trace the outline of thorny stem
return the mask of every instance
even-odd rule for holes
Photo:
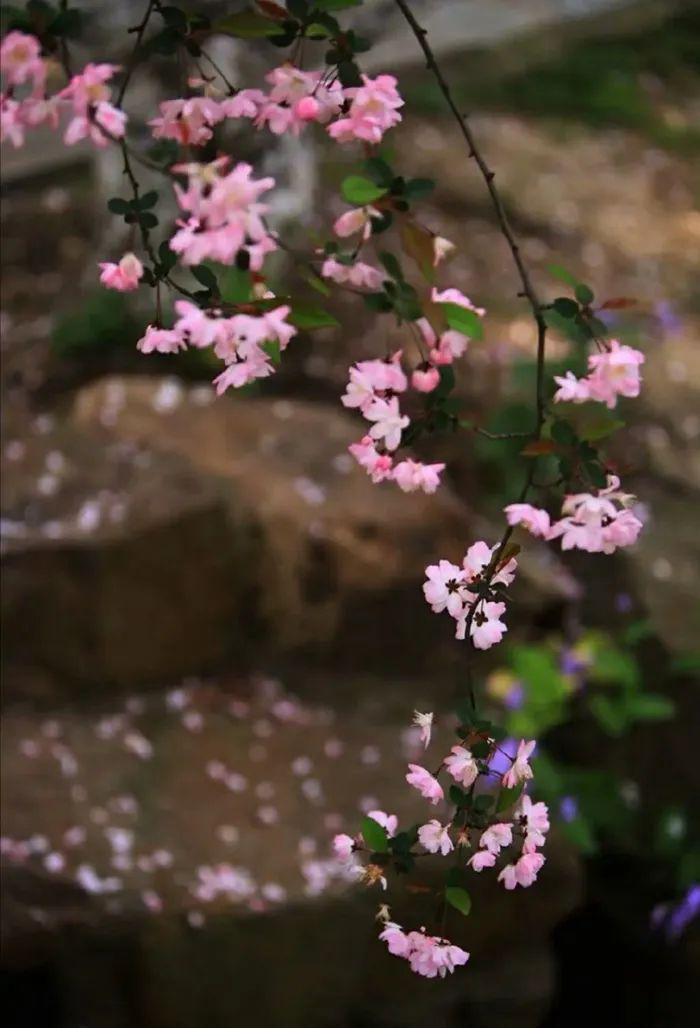
[[[432,73],[467,145],[469,158],[474,160],[485,182],[501,233],[509,247],[522,287],[520,295],[528,300],[537,332],[535,421],[531,436],[534,442],[540,439],[546,415],[546,401],[544,389],[545,356],[547,327],[542,305],[522,256],[520,246],[513,231],[495,180],[495,175],[482,154],[466,115],[459,110],[427,38],[427,32],[416,19],[407,0],[394,0],[423,52],[428,70]],[[513,526],[507,526],[482,577],[489,586],[514,531]],[[476,711],[472,666],[473,650],[471,646],[467,663],[467,682],[472,708]],[[524,502],[534,481],[535,462],[533,458],[517,502]],[[465,637],[470,644],[472,623],[481,602],[474,602],[467,617]]]

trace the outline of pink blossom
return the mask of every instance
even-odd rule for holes
[[[437,819],[432,819],[418,829],[418,836],[420,843],[428,852],[433,853],[441,852],[444,857],[454,849],[454,845],[449,835],[449,825],[443,826]]]
[[[381,287],[383,279],[382,273],[377,269],[363,262],[356,261],[352,264],[344,264],[329,256],[324,262],[321,269],[321,276],[342,285],[348,285],[360,290],[376,291]]]
[[[314,121],[318,120],[322,110],[321,106],[315,98],[311,96],[305,96],[294,105],[294,115],[301,121]]]
[[[536,537],[547,538],[550,528],[550,520],[549,515],[546,511],[526,503],[513,503],[504,508],[508,524],[512,526],[521,525]]]
[[[486,314],[485,308],[476,307],[471,300],[455,288],[449,288],[441,292],[434,286],[430,297],[432,302],[437,304],[442,303],[452,303],[472,311],[482,317]]]
[[[233,96],[220,101],[219,108],[224,117],[231,118],[243,117],[252,119],[256,118],[260,109],[267,99],[263,91],[255,89],[242,89]]]
[[[384,828],[389,839],[395,836],[398,826],[398,819],[396,815],[389,815],[380,810],[371,810],[366,815]]]
[[[397,396],[393,396],[388,399],[375,398],[364,412],[366,418],[374,423],[370,429],[369,434],[374,440],[383,440],[387,450],[393,451],[400,445],[402,430],[408,426],[410,422],[409,416],[401,415],[399,408],[399,402]]]
[[[489,547],[485,541],[478,541],[468,549],[463,562],[463,567],[469,583],[479,578],[489,566],[497,546]],[[508,586],[513,582],[517,568],[517,562],[516,558],[511,558],[491,578],[492,583]]]
[[[440,560],[437,565],[431,565],[426,568],[427,581],[423,584],[423,590],[426,601],[431,605],[433,612],[439,613],[446,609],[454,617],[460,617],[464,609],[464,602],[459,592],[459,587],[464,581],[464,571],[456,565],[446,560]]]
[[[11,31],[5,36],[0,45],[0,70],[5,77],[9,86],[17,86],[31,81],[35,92],[43,89],[46,73],[45,63],[41,57],[41,46],[37,37],[18,31]]]
[[[469,788],[475,781],[479,773],[479,769],[476,761],[469,749],[460,745],[456,745],[451,748],[451,754],[445,758],[444,764],[448,772],[456,782],[464,788]]]
[[[504,867],[498,877],[498,881],[503,883],[506,890],[513,890],[518,884],[522,887],[528,887],[533,884],[545,861],[544,855],[537,853],[527,853],[520,857],[515,865],[511,864]]]
[[[351,454],[370,476],[373,482],[377,483],[387,478],[391,477],[393,464],[392,458],[388,455],[378,453],[371,437],[367,435],[358,443],[350,444],[348,449]]]
[[[440,483],[440,476],[445,467],[445,463],[439,463],[428,465],[410,459],[406,459],[395,466],[393,473],[393,478],[403,492],[414,492],[420,489],[426,493],[431,494],[435,492]]]
[[[427,367],[426,369],[418,368],[412,373],[411,383],[416,390],[423,393],[428,393],[433,391],[439,385],[440,379],[440,374],[438,369],[434,367]]]
[[[105,262],[99,264],[101,271],[100,282],[109,288],[125,292],[137,289],[140,280],[143,275],[143,266],[141,262],[133,253],[129,252],[123,256],[117,264]]]
[[[432,712],[426,713],[422,713],[416,710],[414,713],[413,724],[420,729],[420,740],[423,744],[426,750],[430,742],[434,716]]]
[[[212,138],[212,126],[221,121],[224,116],[221,104],[209,97],[193,97],[185,99],[177,99],[160,102],[160,116],[150,121],[155,138],[173,139],[185,146],[191,145],[195,146],[202,145]]]
[[[146,329],[144,336],[137,342],[137,347],[142,353],[147,354],[154,352],[167,353],[175,353],[182,349],[186,349],[186,345],[181,336],[176,330],[163,329],[150,324]]]
[[[440,802],[444,797],[443,789],[438,781],[431,773],[421,766],[414,764],[408,764],[409,772],[406,776],[406,780],[408,784],[417,789],[421,794],[425,798],[433,804]]]
[[[358,233],[362,233],[362,237],[365,241],[371,234],[371,216],[377,216],[379,212],[371,207],[366,206],[352,209],[341,215],[335,222],[333,228],[334,233],[340,238],[346,238]]]
[[[531,799],[527,794],[523,792],[515,811],[515,815],[525,826],[525,836],[523,844],[523,852],[529,853],[544,845],[546,835],[549,830],[550,825],[547,806],[543,802],[533,803]]]
[[[529,763],[529,759],[533,752],[536,746],[536,740],[527,741],[521,740],[518,746],[516,756],[510,768],[503,776],[502,781],[504,786],[508,788],[514,788],[519,782],[528,780],[533,777],[533,773]]]
[[[427,935],[422,932],[411,932],[408,936],[410,948],[408,955],[411,970],[424,977],[433,978],[438,976],[443,977],[448,973],[453,973],[455,966],[465,965],[469,958],[469,954],[460,948],[451,944],[446,940]]]
[[[467,864],[476,872],[480,872],[485,868],[489,868],[495,866],[496,860],[496,853],[486,849],[482,849],[473,854]]]
[[[560,388],[555,393],[553,398],[555,402],[564,402],[583,403],[590,399],[589,385],[587,379],[578,379],[571,371],[567,371],[564,376],[554,376],[554,380]]]
[[[509,823],[497,823],[492,825],[483,832],[480,841],[480,846],[495,854],[499,853],[502,847],[509,846],[512,842],[512,825]]]
[[[352,858],[354,851],[354,841],[352,837],[344,833],[340,833],[335,836],[332,844],[335,855],[338,859],[345,860]]]
[[[380,940],[386,942],[389,952],[393,955],[400,957],[408,957],[411,947],[408,937],[405,933],[401,926],[393,922],[387,922],[379,936]]]
[[[478,649],[487,649],[500,642],[507,629],[505,623],[500,620],[506,609],[505,602],[481,602],[472,619],[470,627],[470,635],[474,645]],[[464,638],[464,632],[466,625],[458,624],[457,638]]]
[[[589,370],[589,387],[591,398],[604,403],[611,409],[616,406],[618,396],[633,398],[639,396],[641,383],[639,366],[646,360],[643,353],[614,339],[603,353],[591,355],[588,360]]]
[[[337,141],[342,143],[358,140],[373,144],[381,142],[384,132],[400,122],[401,116],[397,110],[404,104],[396,88],[396,79],[389,75],[380,75],[374,79],[362,75],[363,86],[345,89],[344,94],[351,102],[346,116],[330,124],[328,128],[329,134]]]
[[[25,133],[24,106],[6,95],[0,95],[0,141],[10,141],[15,148],[21,147],[25,140]]]

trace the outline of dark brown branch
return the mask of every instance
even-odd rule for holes
[[[546,408],[544,392],[544,376],[545,342],[547,329],[542,306],[521,253],[519,244],[513,232],[499,192],[495,184],[495,173],[488,165],[479,148],[466,116],[458,109],[449,87],[427,39],[427,31],[419,24],[406,0],[394,0],[411,29],[425,57],[427,67],[434,76],[446,102],[457,122],[468,149],[468,156],[474,160],[486,184],[501,232],[508,245],[522,285],[522,293],[529,302],[537,329],[537,360],[536,419],[533,436],[539,438],[545,418]]]

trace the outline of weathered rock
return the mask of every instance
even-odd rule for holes
[[[446,487],[430,497],[372,485],[347,454],[348,443],[359,435],[357,422],[340,411],[313,404],[238,399],[214,402],[210,387],[185,388],[175,380],[111,378],[83,389],[65,423],[33,439],[5,477],[7,587],[4,606],[10,657],[46,666],[60,676],[104,684],[143,682],[210,668],[234,653],[239,667],[252,651],[261,663],[285,654],[344,667],[385,667],[390,640],[392,664],[405,667],[436,660],[436,623],[423,601],[420,585],[425,563],[443,556],[458,558],[475,535],[466,509]],[[524,560],[529,598],[557,598],[566,586],[555,569]]]
[[[579,901],[579,858],[553,838],[538,888],[511,895],[485,875],[473,877],[474,916],[451,916],[448,933],[473,953],[468,969],[434,991],[378,944],[374,914],[383,894],[352,886],[327,874],[330,837],[338,830],[354,831],[368,803],[386,808],[408,824],[421,815],[423,801],[404,784],[406,760],[420,759],[421,743],[397,718],[392,703],[400,695],[408,711],[418,698],[414,685],[385,680],[382,698],[330,710],[301,703],[272,683],[213,682],[163,696],[134,697],[119,709],[78,709],[44,721],[35,715],[9,711],[3,722],[4,834],[35,849],[7,879],[13,907],[4,947],[5,965],[31,967],[34,962],[48,963],[74,1021],[102,1028],[129,1028],[140,1021],[159,1028],[194,1028],[256,1023],[274,1028],[360,1024],[422,1026],[462,1005],[475,1025],[537,1025],[552,990],[547,938],[553,926]],[[198,895],[199,869],[223,864],[238,869],[240,891],[209,900]],[[393,915],[407,924],[434,922],[434,897],[399,892],[389,895]],[[117,876],[119,888],[81,899],[74,885],[79,866],[93,867],[99,881]],[[66,866],[51,876],[42,867],[45,851],[63,853]],[[108,841],[114,827],[133,832],[131,847]],[[86,840],[68,845],[64,832],[84,827]],[[137,734],[153,749],[140,759],[132,748]],[[420,875],[424,886],[437,882],[430,861]],[[171,855],[170,867],[153,858],[157,850]],[[114,863],[126,851],[126,870]]]

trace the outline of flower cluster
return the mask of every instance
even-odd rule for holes
[[[554,396],[554,401],[582,403],[590,400],[605,403],[610,410],[616,407],[618,396],[633,398],[639,397],[641,383],[640,366],[645,360],[644,354],[637,350],[612,338],[606,345],[602,352],[590,355],[588,359],[589,374],[579,380],[571,371],[562,376],[555,376],[555,381],[559,387]]]
[[[367,420],[372,423],[368,433],[360,442],[351,444],[348,450],[376,483],[386,479],[394,481],[405,492],[423,491],[432,494],[438,487],[441,473],[446,465],[442,463],[428,465],[409,459],[394,464],[392,454],[400,445],[403,430],[410,424],[410,419],[400,411],[398,395],[408,388],[408,380],[400,364],[402,352],[398,351],[385,360],[370,360],[359,362],[350,368],[350,379],[341,403],[348,408],[359,409]]]
[[[500,641],[507,629],[501,618],[506,608],[505,602],[499,599],[501,588],[509,586],[515,577],[517,562],[514,557],[498,562],[498,546],[490,547],[484,540],[471,545],[463,559],[461,567],[445,559],[426,568],[426,581],[423,586],[424,596],[434,612],[439,613],[446,610],[456,622],[456,638],[464,639],[468,629],[473,645],[479,649],[487,649]]]
[[[524,503],[511,504],[504,509],[510,525],[522,525],[532,534],[548,540],[561,538],[562,550],[579,549],[594,553],[612,554],[616,549],[630,546],[635,543],[643,526],[641,521],[630,508],[636,499],[633,495],[621,491],[619,478],[610,474],[607,487],[595,493],[579,493],[565,496],[561,509],[562,517],[551,524],[548,512]]]
[[[461,948],[440,937],[426,934],[425,929],[406,933],[400,925],[391,921],[387,921],[379,937],[385,943],[390,954],[407,960],[413,972],[427,978],[445,977],[447,973],[453,973],[455,968],[467,964],[470,954]]]
[[[24,144],[26,130],[44,124],[56,129],[64,112],[71,115],[64,134],[65,145],[72,145],[87,137],[98,148],[105,148],[110,141],[124,136],[127,118],[125,113],[111,104],[111,90],[108,84],[119,66],[106,63],[87,64],[81,72],[72,76],[65,88],[52,95],[47,94],[46,86],[51,68],[49,61],[41,56],[41,44],[34,36],[18,31],[7,33],[0,46],[0,70],[5,81],[5,88],[0,96],[0,140],[8,139],[16,148]],[[23,95],[17,98],[18,87]]]
[[[267,128],[275,135],[290,133],[297,136],[307,123],[316,122],[326,127],[330,137],[341,143],[356,141],[375,144],[380,143],[385,132],[402,120],[398,109],[404,104],[398,92],[396,79],[388,74],[375,77],[362,76],[362,86],[344,88],[338,79],[321,70],[305,71],[289,62],[271,70],[265,77],[270,89],[242,89],[229,96],[214,97],[212,87],[205,83],[209,95],[166,101],[160,105],[160,116],[150,122],[155,138],[169,138],[186,145],[203,145],[212,138],[212,127],[226,118],[247,118],[258,128]],[[190,85],[198,85],[197,80],[190,80]]]
[[[523,790],[534,774],[530,763],[536,741],[521,740],[512,755],[496,741],[500,734],[490,721],[458,726],[459,741],[442,760],[434,774],[422,765],[409,763],[405,780],[432,806],[452,804],[452,814],[445,819],[433,818],[400,832],[398,818],[379,810],[368,813],[360,833],[353,837],[345,833],[334,836],[333,849],[336,859],[352,873],[345,876],[387,889],[391,869],[400,873],[410,869],[420,852],[446,857],[451,854],[458,858],[445,880],[444,902],[466,914],[471,900],[463,884],[469,870],[478,873],[501,862],[498,880],[507,890],[533,885],[546,860],[541,850],[550,826],[547,805],[535,801]],[[414,972],[427,977],[444,976],[466,962],[470,955],[441,936],[428,935],[425,930],[407,932],[390,918],[388,907],[380,907],[379,919],[385,923],[380,935],[391,954],[406,959]],[[426,748],[430,743],[433,724],[433,713],[415,712],[414,720]],[[439,779],[444,773],[452,783],[443,785]],[[360,857],[367,854],[367,863],[363,864]],[[499,788],[493,791],[494,775]]]
[[[265,256],[278,248],[262,220],[268,206],[259,202],[260,196],[274,186],[274,178],[252,179],[252,166],[241,161],[230,170],[230,158],[222,157],[208,164],[193,163],[177,166],[172,170],[187,177],[187,189],[175,184],[175,190],[179,206],[188,217],[179,223],[179,229],[170,240],[170,248],[179,255],[183,265],[198,265],[207,258],[228,265],[243,258],[246,265],[256,272],[261,269]]]
[[[218,309],[204,310],[186,300],[175,301],[177,317],[173,329],[164,329],[151,325],[137,345],[143,353],[157,352],[172,353],[190,346],[201,349],[211,347],[216,355],[227,366],[215,380],[219,395],[230,387],[239,388],[257,379],[269,376],[274,370],[266,345],[274,342],[282,352],[296,333],[296,328],[286,320],[291,308],[285,305],[253,313],[236,313],[227,317]]]

